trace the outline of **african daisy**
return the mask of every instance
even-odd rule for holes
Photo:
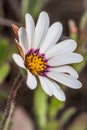
[[[80,81],[78,79],[78,75],[76,71],[71,67],[67,64],[77,63],[81,62],[83,58],[81,55],[73,52],[76,48],[77,47],[77,43],[73,40],[70,39],[57,43],[62,33],[62,26],[60,22],[56,22],[49,27],[49,17],[47,13],[43,11],[43,12],[40,13],[36,26],[32,17],[30,14],[26,14],[25,18],[26,24],[25,23],[26,27],[25,28],[23,27],[18,28],[16,25],[12,25],[14,31],[18,39],[18,42],[16,39],[17,46],[19,50],[20,54],[13,54],[13,58],[16,64],[27,71],[27,78],[26,82],[28,87],[31,89],[35,89],[37,85],[37,78],[39,79],[42,87],[45,92],[50,96],[54,95],[56,98],[62,101],[66,100],[65,99],[65,95],[61,88],[58,84],[59,83],[71,88],[77,89],[81,87],[82,85]]]

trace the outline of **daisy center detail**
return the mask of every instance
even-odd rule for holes
[[[29,70],[30,71],[35,75],[40,74],[40,75],[44,74],[45,70],[46,72],[47,66],[47,61],[44,56],[43,54],[39,54],[39,50],[32,51],[32,50],[28,52],[25,57],[25,65]]]

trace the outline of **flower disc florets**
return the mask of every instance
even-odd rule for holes
[[[46,71],[48,67],[47,66],[47,60],[45,58],[44,54],[40,54],[39,51],[40,50],[31,50],[26,54],[25,59],[25,65],[29,70],[30,71],[35,75],[40,74],[38,75],[43,75]]]

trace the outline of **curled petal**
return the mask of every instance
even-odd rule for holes
[[[82,87],[82,85],[80,81],[66,74],[55,72],[51,72],[47,73],[47,76],[56,81],[62,84],[74,89],[78,89]]]
[[[25,57],[25,56],[22,48],[16,39],[15,38],[16,45],[18,50],[20,54],[24,61]]]
[[[17,39],[18,37],[18,30],[19,28],[14,24],[12,24],[12,28],[16,37]]]
[[[53,68],[50,68],[50,71],[58,72],[63,73],[67,73],[73,77],[77,79],[78,77],[78,73],[70,66],[66,65],[66,66],[57,67]]]

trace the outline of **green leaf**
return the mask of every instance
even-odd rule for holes
[[[26,1],[22,0],[22,15],[23,17],[22,17],[24,20],[24,15],[27,13],[29,13],[34,17],[32,18],[36,18],[38,14],[42,8],[47,2],[47,0],[40,0],[42,1],[36,0],[24,0]]]
[[[46,120],[47,122],[46,117],[48,107],[48,103],[47,102],[48,98],[47,94],[45,94],[40,85],[39,85],[36,90],[35,92],[34,99],[34,107],[35,111],[34,109],[36,116],[36,120],[39,126],[39,127],[43,128],[46,124]]]
[[[29,12],[29,8],[30,0],[22,0],[22,15],[24,20],[25,14]]]
[[[64,106],[64,102],[59,101],[59,100],[54,97],[52,97],[50,106],[49,107],[49,115],[50,119],[54,117],[59,109],[63,107]]]
[[[3,119],[2,115],[0,113],[0,125]]]
[[[6,64],[3,64],[0,68],[0,85],[2,83],[8,74],[10,70],[10,66],[7,62]]]
[[[58,130],[58,125],[59,125],[57,121],[55,120],[51,121],[49,121],[46,125],[43,130]]]
[[[47,0],[40,0],[42,1],[37,0],[33,0],[33,7],[32,5],[33,9],[32,8],[31,12],[32,15],[35,19],[36,17],[41,10],[43,6],[47,3]]]
[[[71,34],[70,33],[70,38],[76,41],[77,41],[77,34],[73,34],[75,33]]]
[[[0,63],[6,60],[8,57],[9,52],[8,47],[9,49],[9,44],[7,40],[5,39],[0,39]]]
[[[87,12],[86,10],[82,16],[81,20],[80,21],[80,30],[83,31],[86,29],[87,21]]]
[[[63,115],[61,119],[61,123],[63,123],[67,121],[76,111],[77,110],[73,107],[72,107],[68,109],[63,113]]]

